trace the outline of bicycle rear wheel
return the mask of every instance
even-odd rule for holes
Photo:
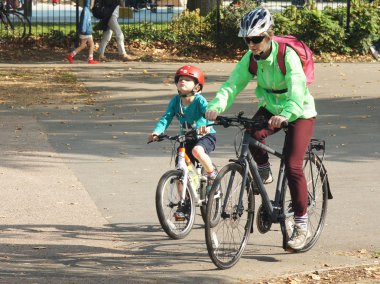
[[[207,214],[206,210],[207,210],[206,206],[208,198],[207,185],[207,180],[205,181],[201,181],[199,190],[200,198],[201,200],[205,200],[204,204],[201,205],[200,208],[201,215],[204,222],[205,224],[206,222]],[[220,212],[217,210],[214,211],[214,216],[212,220],[213,223],[218,222],[218,217],[220,216]],[[221,199],[216,200],[217,203],[215,204],[217,209],[220,209],[221,205],[219,201]],[[202,176],[206,177],[207,175],[207,173],[203,167],[202,168]],[[213,162],[214,169],[217,170],[217,168],[215,164]]]
[[[319,158],[315,154],[311,153],[305,156],[304,165],[303,169],[307,183],[308,197],[308,227],[311,233],[311,236],[308,240],[303,248],[295,251],[301,252],[305,252],[309,250],[314,246],[322,232],[324,225],[327,212],[328,194],[328,185],[326,172]],[[283,209],[285,217],[285,220],[282,224],[282,231],[284,235],[284,246],[287,247],[286,244],[293,232],[294,220],[294,214],[291,201],[289,188],[287,187],[283,200]]]
[[[242,204],[242,209],[238,212],[237,211],[243,178],[243,167],[237,163],[232,163],[225,166],[219,173],[209,194],[214,197],[208,199],[207,206],[207,216],[205,230],[206,242],[209,256],[215,265],[221,269],[226,269],[231,267],[238,262],[247,244],[254,216],[254,196],[249,183],[243,193]],[[216,205],[218,201],[222,206],[221,212],[219,218],[217,218],[218,222],[213,223],[215,220]]]
[[[177,239],[181,239],[187,236],[190,232],[193,226],[195,217],[195,207],[194,198],[188,184],[185,199],[185,205],[187,209],[185,213],[185,220],[181,221],[176,221],[174,214],[176,211],[181,200],[179,192],[178,185],[181,184],[182,172],[178,170],[171,170],[164,174],[159,181],[156,192],[156,209],[158,218],[163,229],[170,238]]]

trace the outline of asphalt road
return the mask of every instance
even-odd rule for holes
[[[255,231],[240,262],[230,270],[218,271],[208,257],[201,216],[197,216],[193,231],[186,239],[177,241],[169,240],[160,228],[154,205],[155,187],[160,176],[174,165],[170,160],[171,146],[165,143],[146,145],[146,137],[176,91],[171,79],[179,63],[150,63],[132,62],[127,64],[111,63],[90,66],[86,64],[68,65],[47,64],[42,66],[64,67],[73,71],[95,95],[96,105],[68,107],[32,107],[25,109],[0,108],[1,129],[0,148],[2,159],[0,176],[3,181],[0,211],[2,236],[0,247],[0,283],[90,283],[117,282],[226,283],[253,281],[300,272],[378,263],[377,259],[371,258],[371,252],[380,251],[380,229],[379,212],[380,188],[379,184],[380,150],[380,69],[379,64],[316,64],[317,81],[310,88],[316,99],[318,115],[315,137],[325,139],[327,144],[326,165],[334,198],[329,203],[327,220],[323,234],[312,251],[301,254],[288,254],[281,249],[281,232],[277,224],[264,236]],[[199,63],[206,74],[205,97],[210,99],[232,69],[234,64]],[[233,129],[217,129],[218,145],[212,158],[220,168],[233,156]],[[251,93],[256,83],[252,81],[226,114],[235,114],[242,109],[249,116],[254,113],[257,105]],[[269,139],[272,146],[281,150],[282,134]],[[177,126],[174,122],[170,133],[175,133]],[[22,124],[23,132],[16,130]]]

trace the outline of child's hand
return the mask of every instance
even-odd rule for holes
[[[158,136],[156,133],[152,133],[148,135],[148,142],[156,141]]]
[[[200,126],[198,130],[198,134],[203,135],[208,134],[210,130],[209,127],[204,126]]]

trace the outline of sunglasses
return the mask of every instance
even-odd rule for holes
[[[261,43],[265,37],[266,36],[255,36],[251,37],[244,37],[244,40],[246,44],[251,44],[249,43],[257,44]]]

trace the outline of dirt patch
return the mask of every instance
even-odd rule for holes
[[[0,104],[5,104],[11,107],[27,107],[31,105],[42,105],[85,104],[94,104],[95,100],[90,92],[86,89],[82,83],[78,81],[75,75],[66,69],[60,68],[0,68],[0,80],[2,83],[2,88],[0,88]]]
[[[317,271],[311,272],[304,274],[296,274],[285,277],[278,278],[274,278],[258,282],[258,284],[300,284],[335,283],[361,283],[365,284],[372,283],[380,283],[380,265],[369,266],[351,267],[342,268],[336,269],[327,269],[323,271]],[[241,283],[249,283],[244,281]]]

